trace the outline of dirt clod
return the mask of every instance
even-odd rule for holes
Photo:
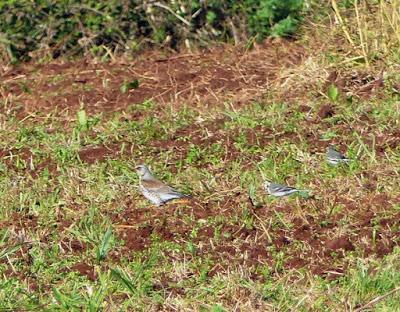
[[[345,251],[352,251],[355,249],[354,246],[348,237],[344,236],[337,238],[326,242],[326,248],[333,251],[341,249]]]
[[[97,275],[95,272],[95,271],[94,267],[84,262],[80,262],[71,267],[71,271],[75,271],[82,275],[87,277],[89,280],[94,281],[97,279]]]
[[[319,118],[323,119],[333,117],[335,113],[334,108],[333,106],[329,104],[322,105],[318,112],[318,114]]]

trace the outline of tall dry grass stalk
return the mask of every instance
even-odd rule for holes
[[[363,58],[367,66],[375,59],[389,56],[392,52],[400,47],[400,0],[380,0],[373,3],[368,0],[354,0],[351,8],[344,8],[339,6],[336,0],[330,0],[333,8],[336,21],[348,42],[356,55]]]

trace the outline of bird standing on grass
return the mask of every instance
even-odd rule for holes
[[[308,191],[300,190],[295,188],[280,184],[268,181],[264,181],[264,187],[268,194],[277,197],[281,197],[290,195],[297,192],[306,192]]]
[[[140,183],[139,188],[144,196],[149,200],[156,206],[160,206],[171,200],[182,198],[187,198],[188,196],[180,193],[176,191],[172,188],[154,177],[146,165],[139,165],[135,168],[140,178]]]
[[[327,150],[326,156],[328,163],[335,166],[341,163],[345,163],[348,164],[350,160],[345,156],[334,148],[333,146],[329,146]]]

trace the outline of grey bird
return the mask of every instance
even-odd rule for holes
[[[175,190],[154,177],[149,169],[146,165],[139,165],[135,168],[139,176],[140,181],[139,188],[143,195],[155,205],[160,206],[171,200],[182,198],[190,197],[180,193]]]
[[[332,146],[329,146],[327,150],[326,157],[328,163],[335,166],[341,163],[345,163],[348,164],[350,160],[344,155],[338,151]]]
[[[293,187],[291,187],[284,185],[268,181],[264,181],[264,187],[268,194],[277,197],[281,197],[290,195],[297,192],[305,192],[304,190],[300,190]]]

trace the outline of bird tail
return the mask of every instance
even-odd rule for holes
[[[174,191],[174,193],[172,193],[180,198],[192,198],[192,197],[191,195],[183,194],[179,192]]]

